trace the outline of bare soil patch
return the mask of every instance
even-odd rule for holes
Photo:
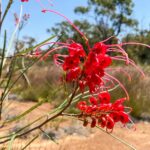
[[[71,118],[71,121],[64,121],[60,123],[59,124],[58,128],[56,130],[56,126],[53,127],[51,123],[46,126],[46,130],[54,132],[54,136],[56,132],[56,140],[54,137],[55,143],[51,140],[46,139],[41,136],[32,143],[27,149],[28,150],[130,150],[130,148],[124,145],[123,144],[106,133],[105,133],[98,129],[94,129],[86,128],[82,127],[82,124],[76,120],[74,121],[73,122]],[[118,124],[114,129],[113,134],[129,143],[134,146],[137,150],[150,150],[150,123],[141,121],[141,122],[136,123],[137,130],[135,132],[131,129],[121,128]],[[8,110],[13,114],[10,115],[15,115],[19,113],[23,112],[28,108],[36,104],[33,102],[25,102],[13,101]],[[37,109],[35,110],[29,115],[25,119],[25,121],[29,121],[36,118],[49,111],[53,108],[48,103],[47,103],[48,104],[44,104]],[[21,150],[22,147],[27,143],[28,143],[33,136],[29,136],[29,137],[22,139],[16,139],[13,144],[13,150]],[[6,132],[11,131],[12,126],[14,127],[19,124],[15,124],[10,126],[9,125],[5,127],[0,129],[0,131],[1,135],[5,133]],[[0,148],[4,147],[8,150],[8,143],[2,145],[0,145]]]

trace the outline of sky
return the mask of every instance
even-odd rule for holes
[[[55,15],[51,13],[47,13],[45,14],[41,13],[41,5],[34,0],[29,0],[29,2],[27,3],[21,3],[20,0],[15,0],[15,1],[4,23],[3,30],[7,29],[10,35],[11,35],[15,28],[14,23],[14,19],[13,15],[16,11],[19,15],[20,9],[20,5],[23,4],[23,13],[28,13],[30,14],[30,18],[28,23],[25,27],[22,32],[22,35],[26,35],[34,37],[38,40],[36,41],[41,41],[50,36],[46,33],[46,29],[47,29],[53,26],[57,23],[63,21],[64,19],[59,16]],[[76,6],[86,6],[86,0],[51,0],[53,4],[53,6],[48,5],[47,0],[41,0],[41,1],[45,6],[57,11],[63,14],[69,18],[71,20],[82,18],[82,16],[74,14],[73,11]],[[150,0],[133,0],[134,4],[135,4],[133,13],[132,17],[138,20],[139,22],[139,28],[142,29],[150,29]],[[2,0],[2,2],[3,10],[6,5],[8,1],[9,0]]]

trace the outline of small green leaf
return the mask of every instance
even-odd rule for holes
[[[1,77],[3,68],[3,64],[5,56],[6,45],[7,37],[7,32],[5,30],[4,37],[4,41],[2,53],[0,67],[0,79]]]
[[[39,135],[37,135],[27,143],[21,150],[25,150],[29,145],[39,137]]]
[[[37,47],[55,38],[57,36],[53,36],[49,38],[34,46],[26,49],[20,52],[19,54],[25,54],[31,51]]]
[[[12,146],[16,136],[15,132],[12,136],[8,146],[8,150],[12,150]]]

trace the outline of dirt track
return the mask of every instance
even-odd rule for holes
[[[68,135],[56,141],[60,144],[57,144],[49,140],[45,140],[41,137],[33,142],[27,149],[28,150],[128,150],[132,149],[124,145],[120,142],[113,138],[109,135],[105,133],[98,129],[93,129],[88,136],[77,135],[76,133],[71,135]],[[150,150],[150,123],[146,122],[138,122],[136,126],[137,126],[137,130],[135,131],[124,128],[119,127],[121,126],[116,126],[113,132],[113,134],[122,139],[133,145],[137,150]],[[50,107],[46,104],[44,104],[44,105],[33,112],[29,118],[35,117],[46,111],[50,111]],[[28,108],[35,104],[33,103],[24,103],[20,104],[20,102],[17,102],[12,104],[12,106],[16,107],[15,111],[20,110],[24,111],[27,107]],[[27,143],[30,139],[28,138],[25,140],[20,139],[15,141],[13,145],[13,150],[21,150],[21,147]],[[69,126],[68,122],[62,125],[63,126]],[[3,147],[7,146],[6,150],[8,145],[4,144],[0,146]],[[18,105],[19,103],[19,107],[17,109],[16,105]],[[89,130],[91,129],[86,129]]]
[[[130,148],[124,145],[115,139],[105,133],[104,133],[101,131],[97,130],[96,132],[87,137],[72,135],[73,136],[68,136],[58,141],[59,144],[57,144],[53,142],[45,140],[38,140],[32,143],[32,145],[28,148],[26,149],[31,150],[130,150]],[[137,150],[150,150],[150,124],[144,123],[142,122],[137,124],[138,128],[136,131],[126,130],[128,129],[122,129],[118,127],[115,130],[113,134],[114,134],[130,143],[130,144],[134,145]],[[21,140],[17,140],[13,147],[14,150],[20,150],[23,145],[24,145],[25,141]]]

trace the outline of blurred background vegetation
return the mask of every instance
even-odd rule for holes
[[[87,19],[79,20],[74,20],[74,23],[90,40],[91,47],[95,42],[101,41],[113,35],[117,37],[124,42],[132,41],[141,43],[150,44],[150,30],[139,30],[138,21],[130,16],[132,16],[134,4],[132,0],[87,0],[87,6],[85,7],[80,6],[75,8],[74,11],[77,15],[85,16]],[[47,99],[48,103],[52,101],[56,106],[58,100],[62,101],[66,94],[60,84],[60,80],[59,75],[60,71],[52,62],[52,58],[50,58],[46,61],[42,61],[38,63],[32,67],[31,71],[26,72],[26,78],[22,77],[13,89],[12,93],[16,93],[17,95],[21,96],[22,100],[27,100],[38,101],[42,99]],[[124,84],[128,91],[130,96],[130,101],[128,105],[133,107],[133,116],[137,117],[141,117],[150,116],[150,109],[149,111],[150,103],[150,65],[150,49],[138,45],[134,46],[126,46],[124,47],[127,52],[131,58],[137,62],[145,72],[146,76],[143,80],[134,68],[124,67],[125,70],[130,73],[133,81],[127,81],[127,78],[120,72],[112,73]],[[71,39],[84,45],[84,41],[81,37],[66,21],[57,23],[53,28],[47,29],[47,33],[51,35],[61,35],[61,41],[67,41],[67,39]],[[36,39],[31,37],[24,37],[24,40],[17,39],[16,44],[16,49],[19,49],[25,45],[29,47],[34,46]],[[123,92],[116,89],[112,94],[113,99],[124,96]],[[109,44],[115,43],[117,39],[112,39],[107,42]],[[133,31],[132,34],[126,34],[126,30],[127,28]],[[25,58],[25,65],[31,61]],[[117,65],[115,62],[114,67],[119,68],[119,62]],[[18,59],[18,65],[21,65],[21,60]],[[119,36],[123,33],[123,36]]]

